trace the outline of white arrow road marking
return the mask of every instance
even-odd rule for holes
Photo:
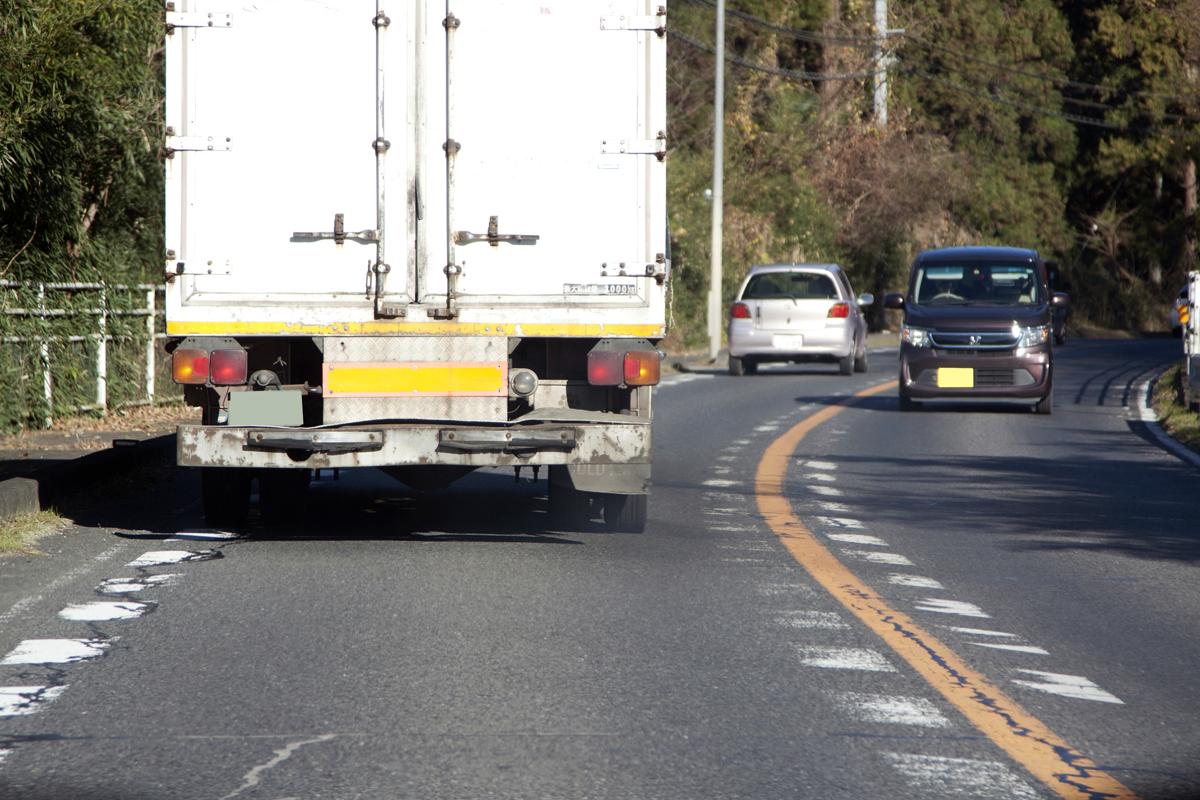
[[[802,646],[797,649],[802,664],[809,666],[830,669],[882,672],[896,672],[895,668],[878,651],[862,648],[822,646]]]
[[[855,519],[843,517],[818,516],[816,520],[827,527],[854,529],[860,530],[864,527],[862,522]]]
[[[847,692],[838,694],[838,699],[841,705],[860,721],[872,723],[913,725],[922,727],[941,728],[948,727],[950,722],[930,701],[923,698]]]
[[[915,605],[918,610],[980,618],[989,618],[988,614],[982,611],[979,607],[967,602],[935,598],[926,598]]]
[[[70,621],[83,622],[98,622],[131,619],[140,617],[153,607],[149,604],[129,601],[123,602],[94,601],[86,603],[70,605],[61,610],[58,615],[62,618]]]
[[[834,630],[845,629],[849,627],[837,612],[809,610],[797,610],[780,613],[776,618],[777,623],[789,627],[804,629],[813,629]]]
[[[878,537],[861,534],[827,534],[828,538],[835,541],[843,543],[885,547],[889,546],[887,542]]]
[[[892,574],[887,577],[890,584],[918,588],[941,590],[945,587],[934,579],[920,576],[901,574]]]
[[[837,497],[842,496],[842,491],[834,487],[821,485],[817,484],[808,486],[809,490],[819,495],[831,497]]]
[[[895,553],[885,553],[874,551],[843,549],[841,552],[846,555],[873,563],[890,565],[895,566],[913,566],[913,562],[903,555]]]
[[[1099,687],[1085,677],[1032,670],[1022,669],[1019,672],[1038,677],[1043,681],[1012,680],[1014,683],[1052,694],[1078,699],[1082,699],[1115,704],[1124,704],[1120,699]]]
[[[968,642],[968,644],[975,646],[1008,651],[1041,655],[1049,655],[1048,651],[1040,647],[1029,645],[1021,645],[986,642]]]
[[[57,664],[74,663],[98,657],[110,646],[110,642],[97,639],[33,639],[22,641],[1,661],[0,665]]]
[[[54,700],[65,690],[65,686],[48,687],[40,686],[15,686],[11,687],[0,687],[0,717],[24,716],[38,712],[41,706]],[[10,751],[0,751],[0,762],[2,759]]]
[[[915,790],[920,797],[990,798],[1005,798],[1009,800],[1036,800],[1041,796],[1005,765],[1001,762],[900,753],[884,753],[884,756]]]

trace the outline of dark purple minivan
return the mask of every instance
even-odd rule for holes
[[[1001,247],[962,247],[924,251],[913,262],[907,294],[887,294],[884,307],[904,310],[900,349],[899,397],[901,410],[911,410],[919,400],[952,399],[1006,399],[1031,401],[1038,414],[1052,413],[1052,308],[1067,306],[1068,295],[1049,291],[1044,264],[1035,250]]]

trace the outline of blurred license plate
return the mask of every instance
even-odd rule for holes
[[[974,372],[973,368],[939,368],[937,374],[937,384],[939,388],[974,388]]]
[[[782,350],[799,350],[803,348],[804,338],[802,335],[774,335],[772,339],[772,344],[775,349]]]

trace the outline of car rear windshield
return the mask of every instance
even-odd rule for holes
[[[913,281],[912,295],[918,305],[941,306],[945,305],[960,306],[978,305],[997,306],[1027,306],[1040,304],[1044,301],[1036,267],[1030,264],[969,263],[956,265],[940,263],[917,266]]]
[[[833,279],[826,273],[792,272],[769,272],[755,275],[750,279],[741,298],[747,300],[780,299],[796,299],[835,300],[839,298]]]

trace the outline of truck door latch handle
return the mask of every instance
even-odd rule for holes
[[[334,230],[323,232],[293,232],[290,241],[294,243],[302,243],[326,240],[333,240],[335,244],[342,245],[348,240],[364,244],[375,243],[379,241],[379,232],[375,230],[365,230],[354,232],[347,232],[344,227],[344,214],[336,213],[334,220]]]
[[[478,242],[486,242],[494,247],[502,243],[518,245],[535,245],[541,236],[532,234],[499,234],[498,229],[498,216],[490,216],[487,234],[479,234],[468,231],[455,231],[454,236],[454,244],[463,245]]]

